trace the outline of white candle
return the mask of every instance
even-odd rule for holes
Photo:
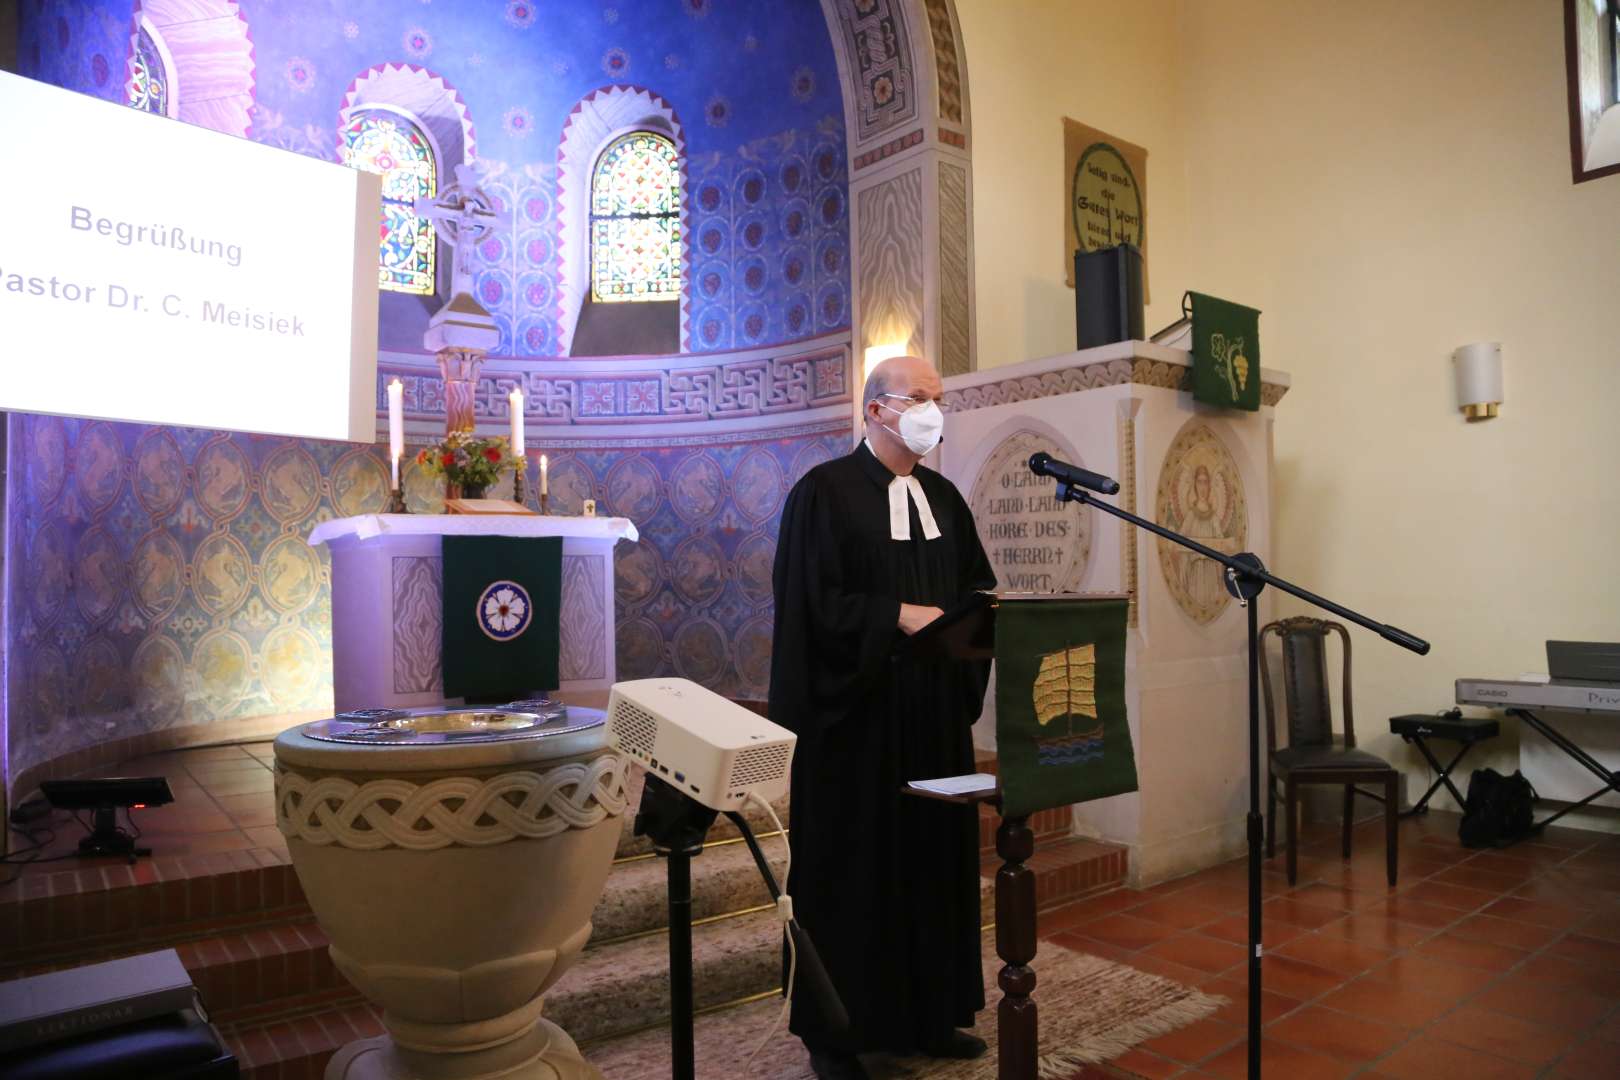
[[[540,495],[548,495],[548,460],[546,455],[542,454],[540,460]]]
[[[403,386],[400,379],[396,378],[388,384],[390,455],[396,462],[403,455],[404,449],[403,414]]]
[[[521,389],[514,388],[509,395],[511,430],[510,448],[512,453],[515,457],[522,458],[524,454],[524,431],[523,394]]]
[[[398,490],[400,486],[400,471],[401,455],[396,452],[391,455],[391,464],[392,490]]]

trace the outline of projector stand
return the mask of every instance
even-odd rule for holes
[[[633,834],[651,837],[657,854],[667,859],[671,1001],[671,1080],[695,1080],[694,1015],[691,918],[692,914],[690,860],[702,851],[704,838],[719,812],[704,806],[651,774],[647,774]],[[794,921],[786,924],[797,954],[797,970],[808,984],[834,1033],[848,1029],[848,1016],[806,932]],[[774,901],[781,897],[781,889],[743,814],[727,810],[726,815],[739,829]]]
[[[690,857],[702,852],[703,841],[718,812],[696,802],[649,773],[646,778],[634,833],[651,837],[657,854],[667,859],[668,921],[670,973],[672,1080],[695,1080],[692,973]]]

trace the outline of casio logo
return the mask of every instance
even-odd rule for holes
[[[1480,688],[1475,691],[1478,696],[1485,696],[1506,698],[1508,695],[1508,691],[1504,689]]]

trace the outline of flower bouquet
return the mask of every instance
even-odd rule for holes
[[[431,475],[443,475],[447,485],[446,498],[480,498],[503,472],[516,467],[517,461],[509,452],[507,439],[503,437],[480,438],[469,432],[451,432],[440,442],[420,450],[416,459],[418,465]]]

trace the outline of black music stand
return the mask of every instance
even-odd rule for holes
[[[1024,863],[1034,854],[1034,835],[1024,815],[1003,819],[997,831],[996,852],[1003,861],[995,882],[997,956],[1004,962],[997,981],[1003,995],[997,1011],[998,1051],[998,1080],[1037,1080],[1038,1022],[1036,1004],[1031,997],[1037,979],[1030,965],[1037,951],[1036,876]],[[896,660],[934,657],[961,660],[988,660],[994,657],[994,624],[997,599],[993,594],[975,593],[896,646],[891,656]],[[999,784],[992,789],[963,794],[941,794],[907,786],[901,791],[912,796],[965,805],[988,804],[1000,812],[1003,803]]]

